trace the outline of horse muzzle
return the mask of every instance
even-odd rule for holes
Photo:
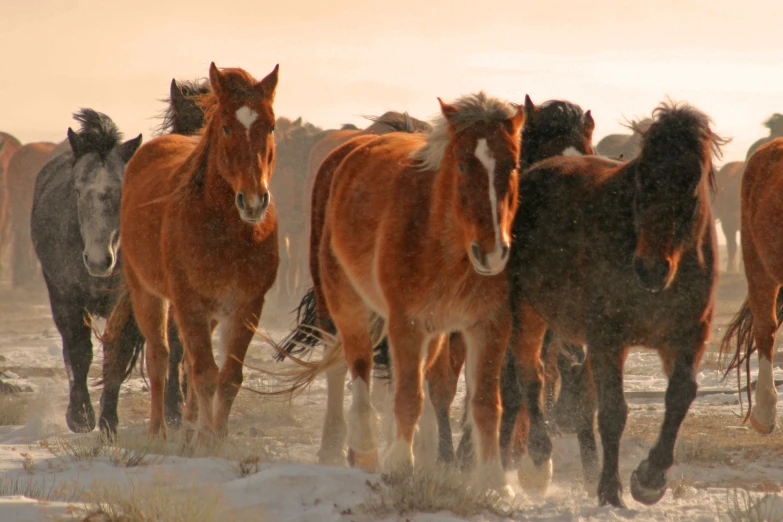
[[[640,284],[645,290],[655,293],[666,289],[670,284],[673,279],[673,271],[671,262],[667,259],[650,260],[634,255],[633,266],[634,272]]]
[[[250,224],[257,224],[264,220],[265,214],[270,202],[270,196],[269,191],[265,191],[260,197],[254,194],[252,197],[248,197],[243,190],[236,193],[235,202],[236,206],[239,211],[242,220]]]

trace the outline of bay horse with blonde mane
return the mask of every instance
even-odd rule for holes
[[[274,204],[268,188],[275,164],[273,103],[278,79],[278,66],[260,82],[239,67],[220,70],[212,63],[208,74],[212,93],[204,95],[205,123],[200,135],[189,137],[175,135],[159,136],[140,148],[127,167],[122,196],[120,222],[126,280],[137,322],[147,342],[146,359],[151,391],[151,415],[148,436],[167,436],[163,416],[163,394],[169,350],[165,326],[170,303],[184,346],[188,372],[188,391],[183,419],[190,424],[198,420],[198,440],[207,443],[227,433],[230,409],[242,382],[242,363],[263,308],[265,294],[274,282],[278,265],[277,228]],[[225,358],[219,368],[213,356],[211,334],[218,325]]]
[[[548,328],[570,343],[588,345],[588,359],[597,393],[599,429],[603,448],[603,466],[598,483],[598,503],[624,506],[619,475],[619,444],[628,413],[623,393],[623,367],[630,345],[657,349],[669,380],[665,398],[665,414],[658,441],[631,476],[631,491],[635,500],[648,505],[659,501],[667,489],[666,472],[673,462],[673,452],[679,428],[697,392],[696,373],[713,320],[718,269],[717,248],[711,208],[711,192],[714,188],[713,154],[719,154],[723,140],[711,131],[708,116],[688,105],[662,104],[653,112],[653,122],[643,135],[640,155],[631,162],[618,162],[595,156],[553,158],[536,164],[520,178],[520,205],[514,221],[514,241],[509,269],[512,279],[511,301],[516,323],[510,348],[516,356],[521,397],[526,401],[530,425],[528,451],[535,466],[543,466],[551,456],[551,444],[539,405],[542,385],[541,345]],[[580,430],[593,434],[593,414],[579,416]],[[584,469],[587,482],[599,475],[594,470]]]
[[[779,291],[783,283],[783,265],[780,254],[783,249],[783,239],[778,231],[783,220],[783,208],[780,203],[781,193],[783,189],[783,138],[777,138],[760,147],[750,157],[746,165],[741,187],[741,246],[748,287],[748,295],[739,311],[728,327],[721,345],[721,354],[734,353],[727,372],[736,369],[739,375],[743,363],[745,362],[748,382],[747,390],[750,406],[747,417],[756,431],[765,434],[771,433],[776,426],[777,404],[778,396],[773,375],[774,351],[776,333],[783,319],[783,294]],[[759,352],[759,367],[754,406],[751,399],[750,372],[750,357],[755,350]]]
[[[318,275],[328,313],[341,342],[332,346],[319,370],[327,369],[337,350],[343,351],[353,383],[353,405],[349,413],[348,440],[350,460],[355,466],[374,471],[378,466],[377,439],[369,393],[374,344],[368,327],[373,314],[383,317],[395,366],[394,412],[397,430],[381,466],[394,474],[413,467],[412,440],[423,402],[422,379],[429,363],[436,358],[447,333],[459,330],[466,340],[472,417],[479,440],[477,483],[483,488],[508,490],[499,457],[498,430],[500,416],[499,373],[512,322],[508,301],[508,278],[504,272],[510,246],[510,227],[516,207],[521,130],[525,119],[524,109],[481,93],[448,104],[440,100],[442,115],[428,135],[401,133],[359,137],[360,143],[343,145],[348,151],[334,171],[320,240]],[[322,168],[341,152],[340,148],[327,159]]]

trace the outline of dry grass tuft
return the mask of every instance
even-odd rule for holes
[[[0,426],[6,426],[23,425],[26,421],[28,409],[30,402],[29,397],[21,396],[17,394],[0,394]]]
[[[405,478],[391,478],[384,476],[381,482],[366,482],[372,493],[371,498],[362,505],[362,509],[370,515],[378,517],[393,514],[401,515],[414,512],[437,512],[445,510],[450,511],[459,516],[469,516],[484,513],[489,513],[503,517],[511,517],[515,512],[510,501],[496,492],[473,487],[466,475],[438,466],[424,470],[417,470]]]
[[[177,487],[173,485],[181,482],[170,477],[157,477],[150,482],[140,482],[130,479],[127,484],[95,485],[88,492],[78,515],[79,520],[110,522],[216,522],[227,520],[240,520],[235,514],[231,514],[222,496],[216,489],[194,484],[184,487]]]
[[[755,495],[743,490],[739,492],[735,489],[732,493],[727,493],[727,505],[726,514],[731,522],[783,522],[783,496],[776,494]]]
[[[23,496],[34,499],[44,501],[72,501],[76,499],[81,495],[82,491],[73,484],[65,483],[57,483],[56,478],[49,481],[44,477],[23,476],[17,475],[15,476],[8,476],[0,478],[0,497],[9,496]]]

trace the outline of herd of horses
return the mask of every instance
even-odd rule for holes
[[[774,429],[777,395],[772,377],[774,339],[783,312],[781,247],[776,224],[783,220],[783,141],[780,114],[767,121],[771,136],[753,146],[745,163],[725,165],[717,174],[714,163],[725,141],[713,132],[708,116],[688,104],[662,103],[627,136],[609,136],[593,148],[594,115],[569,101],[553,100],[537,105],[528,97],[519,105],[480,92],[440,103],[440,114],[430,124],[394,111],[373,119],[370,127],[323,131],[311,125],[274,116],[279,67],[259,81],[241,68],[218,69],[213,62],[206,82],[173,81],[159,136],[143,144],[141,135],[127,141],[109,116],[86,108],[73,115],[81,127],[60,144],[22,144],[2,133],[3,200],[0,245],[12,245],[13,285],[23,286],[36,277],[38,259],[60,334],[70,393],[66,421],[73,432],[90,432],[97,426],[86,380],[93,354],[91,318],[108,318],[100,338],[105,353],[98,425],[108,437],[117,433],[119,389],[141,356],[145,358],[152,400],[148,436],[167,437],[167,428],[182,428],[188,441],[209,444],[226,436],[233,402],[242,384],[245,355],[272,289],[301,300],[292,332],[280,343],[269,340],[281,357],[298,363],[278,375],[287,394],[302,389],[325,372],[329,391],[318,462],[405,475],[412,470],[428,407],[434,414],[438,460],[470,470],[477,486],[508,493],[504,469],[516,467],[524,487],[545,490],[552,477],[552,433],[573,430],[579,442],[586,487],[597,492],[599,503],[624,506],[619,470],[619,445],[629,411],[623,395],[623,368],[630,346],[657,349],[669,381],[659,439],[631,476],[631,493],[637,501],[652,505],[664,495],[678,431],[697,393],[696,375],[714,317],[719,258],[714,221],[719,218],[728,239],[729,270],[737,270],[735,234],[739,227],[749,294],[720,346],[738,371],[759,350],[759,376],[750,421],[763,434]],[[464,431],[456,452],[452,442],[450,410],[464,366],[467,390]],[[387,391],[392,411],[385,419],[389,446],[381,459],[370,386]],[[343,412],[345,379],[350,371],[352,406]],[[324,357],[313,363],[302,356],[322,344]],[[594,430],[596,416],[604,458],[600,466]],[[214,356],[212,338],[218,330],[218,360]]]

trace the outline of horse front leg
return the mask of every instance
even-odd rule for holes
[[[679,429],[697,393],[697,385],[695,377],[696,367],[705,348],[705,343],[709,329],[709,325],[701,325],[692,332],[694,333],[675,345],[660,351],[669,374],[669,381],[665,396],[665,411],[663,424],[657,441],[649,453],[648,458],[642,461],[631,476],[631,490],[634,500],[647,505],[656,504],[665,493],[667,485],[666,473],[673,463],[674,458],[673,453]]]

